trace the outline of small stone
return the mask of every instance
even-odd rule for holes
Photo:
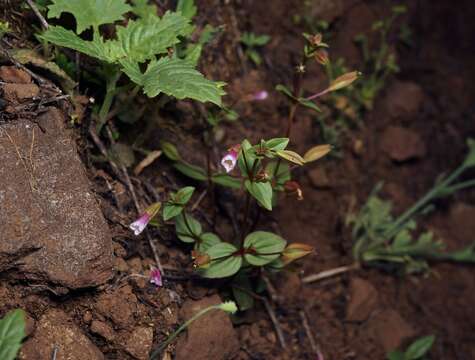
[[[420,136],[418,134],[411,130],[396,126],[389,126],[382,135],[381,140],[381,147],[384,152],[388,154],[391,159],[397,162],[402,162],[413,159],[421,158],[425,156],[426,152],[426,147]]]
[[[6,100],[10,102],[18,102],[38,96],[39,92],[39,87],[34,84],[17,84],[7,83],[2,86],[3,91],[3,95]]]
[[[416,114],[420,109],[425,97],[424,92],[420,86],[413,82],[406,82],[396,81],[388,89],[386,98],[387,104],[387,113],[394,118],[406,118]]]
[[[125,344],[124,348],[128,353],[137,359],[141,360],[145,360],[149,359],[149,352],[151,351],[153,340],[153,329],[149,327],[137,327],[130,333],[124,333],[125,339]]]
[[[178,312],[170,307],[166,307],[162,313],[163,317],[165,318],[165,322],[166,322],[169,327],[178,323]]]
[[[309,171],[308,174],[311,184],[316,188],[329,188],[330,186],[330,181],[327,175],[326,171],[323,167],[319,166]]]
[[[113,341],[115,337],[115,335],[114,331],[107,323],[95,320],[91,322],[90,330],[91,332],[99,335],[109,341]]]
[[[378,295],[377,291],[370,282],[359,278],[352,278],[351,280],[349,294],[349,301],[346,308],[346,317],[348,321],[363,321],[367,320],[378,304]]]
[[[84,323],[89,324],[92,320],[93,316],[91,311],[88,310],[84,313],[83,318]]]
[[[416,334],[412,326],[405,321],[397,312],[392,309],[386,309],[370,319],[368,324],[369,328],[369,332],[374,339],[384,348],[385,352],[388,352],[400,348],[404,341],[412,337]]]
[[[125,286],[110,293],[106,293],[101,295],[95,305],[97,312],[110,319],[120,328],[129,328],[134,322],[134,313],[137,307],[137,298],[132,292],[131,286]]]
[[[4,82],[22,84],[26,84],[31,83],[31,76],[25,71],[18,68],[14,66],[1,66],[0,69],[0,79],[4,81]]]
[[[180,338],[177,345],[176,356],[175,360],[189,360],[192,353],[193,360],[224,360],[231,359],[239,350],[239,343],[234,329],[228,314],[218,310],[208,313],[191,324],[188,329],[185,335]],[[222,302],[218,295],[204,298],[198,301],[187,300],[182,307],[181,312],[183,319],[189,319],[199,311],[212,305],[218,304]]]
[[[124,258],[127,256],[127,252],[123,246],[118,243],[114,242],[113,243],[114,254],[118,257],[120,257]]]
[[[141,257],[133,257],[127,261],[128,264],[130,268],[131,272],[136,273],[141,273],[143,269]]]
[[[103,360],[104,356],[96,346],[91,342],[65,313],[60,310],[52,309],[48,311],[39,319],[33,336],[23,344],[19,357],[20,360],[39,360],[50,359],[56,345],[57,351],[58,359],[79,360]]]

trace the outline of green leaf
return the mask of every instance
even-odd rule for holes
[[[211,260],[208,268],[198,270],[202,276],[208,278],[222,278],[231,276],[238,272],[242,264],[242,256],[236,255],[234,254],[239,250],[233,245],[225,242],[221,242],[208,249],[207,253]]]
[[[200,237],[202,233],[202,227],[200,223],[196,219],[190,215],[183,212],[177,216],[175,220],[175,228],[177,236],[180,240],[186,243],[192,243],[196,241],[196,239]],[[185,215],[186,217],[186,223],[185,220]]]
[[[265,142],[265,145],[268,149],[276,151],[279,150],[284,150],[287,146],[289,142],[289,139],[287,138],[274,138]]]
[[[185,52],[185,60],[187,61],[194,66],[197,66],[198,63],[201,55],[203,46],[200,44],[189,44]]]
[[[171,160],[176,161],[182,160],[181,159],[181,158],[176,147],[176,146],[171,143],[163,141],[161,143],[160,141],[160,146],[165,156]]]
[[[126,58],[139,63],[152,59],[157,54],[166,53],[168,48],[172,47],[180,42],[179,36],[185,37],[191,34],[193,27],[186,18],[182,16],[178,13],[166,12],[161,19],[157,16],[144,18],[137,20],[130,20],[126,26],[117,26],[117,40],[109,41],[110,50],[115,62],[122,58]]]
[[[141,18],[146,18],[150,16],[157,16],[157,8],[154,4],[150,5],[149,4],[149,0],[132,0],[133,5],[132,12]]]
[[[426,336],[419,339],[412,343],[406,351],[404,358],[406,360],[415,360],[419,359],[428,353],[432,346],[435,340],[435,335],[429,335],[431,336]]]
[[[190,98],[204,102],[209,101],[221,107],[221,97],[226,93],[221,89],[225,84],[222,82],[214,82],[206,79],[201,73],[194,69],[192,64],[185,60],[174,58],[164,57],[157,61],[152,61],[149,65],[144,75],[144,92],[150,97],[156,96],[162,92],[170,96],[174,96],[178,99]]]
[[[276,153],[278,156],[284,159],[299,165],[303,165],[305,162],[305,160],[297,153],[293,151],[287,150],[277,150]]]
[[[305,99],[306,98],[299,98],[298,100],[300,104],[315,111],[319,113],[321,112],[321,110],[313,101]]]
[[[181,172],[183,174],[191,178],[199,181],[203,181],[207,180],[207,176],[206,171],[202,168],[198,166],[189,164],[185,162],[181,161],[182,162],[177,162],[173,164],[174,168]]]
[[[279,84],[274,88],[278,91],[284,94],[290,98],[294,100],[296,100],[295,96],[292,93],[290,89],[289,89],[285,86],[281,84]]]
[[[48,17],[51,18],[59,17],[64,12],[70,13],[75,17],[77,25],[76,33],[79,34],[90,27],[97,28],[101,25],[104,24],[114,23],[115,21],[123,19],[123,14],[131,10],[133,8],[126,4],[125,0],[53,0],[53,4],[48,6]]]
[[[192,19],[196,14],[197,12],[197,8],[194,2],[194,0],[179,0],[177,6],[176,11],[179,11],[184,17],[188,19]]]
[[[172,196],[172,198],[173,202],[177,204],[184,205],[190,200],[195,188],[191,186],[181,188],[176,194]]]
[[[471,167],[475,166],[475,140],[471,138],[470,137],[467,141],[467,146],[469,147],[469,151],[463,163],[463,166],[467,167]]]
[[[198,250],[201,252],[207,252],[208,249],[217,244],[221,242],[221,240],[216,234],[209,232],[200,235],[200,241],[198,246]]]
[[[405,360],[404,353],[398,350],[396,351],[391,351],[391,352],[387,354],[387,360]]]
[[[42,34],[37,36],[40,38],[48,41],[56,45],[70,48],[83,53],[92,57],[94,57],[107,62],[111,61],[107,46],[104,43],[101,38],[97,38],[92,41],[87,41],[82,39],[73,32],[74,31],[64,29],[63,27],[50,25],[48,29]]]
[[[249,47],[263,46],[269,42],[270,38],[270,36],[266,35],[257,35],[253,33],[249,32],[245,32],[241,34],[240,42]]]
[[[254,298],[249,294],[253,292],[252,284],[249,277],[241,272],[241,273],[236,276],[233,280],[231,285],[234,298],[236,301],[240,311],[245,311],[254,307]]]
[[[238,159],[238,165],[242,174],[244,177],[248,177],[248,173],[247,170],[251,171],[254,162],[257,157],[255,151],[250,143],[246,138],[241,144],[241,150]],[[245,156],[243,154],[244,152]]]
[[[275,175],[275,180],[277,185],[283,186],[286,182],[291,180],[290,168],[288,163],[281,162],[279,166],[278,171]],[[267,164],[266,168],[266,172],[271,178],[272,180],[274,177],[275,169],[277,165],[277,161],[272,161]]]
[[[127,58],[124,58],[119,60],[119,64],[121,65],[121,70],[134,82],[138,85],[143,86],[143,78],[144,78],[143,74],[140,69],[139,63]]]
[[[252,49],[247,49],[245,53],[256,65],[260,65],[262,62],[261,56],[260,56],[258,52]]]
[[[23,310],[19,309],[8,312],[0,321],[0,359],[5,360],[14,360],[21,346],[21,342],[25,336],[25,314]]]
[[[212,182],[224,186],[236,189],[240,189],[241,187],[241,180],[238,178],[233,177],[227,174],[213,174],[211,178]]]
[[[276,259],[280,256],[286,245],[286,241],[282,238],[274,233],[262,231],[256,231],[247,236],[244,241],[244,246],[247,252],[252,249],[253,253],[246,253],[244,256],[246,261],[255,266],[262,266]]]
[[[167,202],[166,204],[165,202],[163,209],[163,213],[162,213],[164,221],[166,221],[170,219],[175,217],[181,213],[183,209],[183,206]]]
[[[272,210],[272,199],[273,193],[271,184],[268,182],[252,182],[249,180],[245,180],[245,187],[249,192],[258,202],[262,206],[269,211]]]

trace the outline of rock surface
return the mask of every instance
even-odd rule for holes
[[[393,160],[397,162],[401,162],[424,157],[426,153],[426,147],[420,136],[418,134],[411,130],[396,126],[390,126],[382,133],[381,144],[382,150]]]
[[[23,278],[45,282],[71,288],[77,288],[93,286],[103,283],[110,277],[112,266],[112,243],[107,226],[97,203],[89,188],[89,183],[80,160],[77,154],[74,142],[64,128],[64,119],[62,113],[55,108],[51,108],[36,119],[40,126],[29,121],[20,119],[0,126],[0,243],[0,271],[14,268],[13,276],[19,275]]]
[[[365,280],[358,278],[351,278],[349,301],[346,308],[346,317],[348,321],[363,321],[367,320],[378,304],[378,295],[377,291],[371,283]]]
[[[56,360],[103,360],[104,356],[99,350],[81,331],[72,321],[67,315],[60,310],[53,309],[48,311],[41,317],[36,326],[36,329],[32,338],[26,341],[21,350],[19,359],[24,360],[40,360],[51,359],[55,345],[57,349],[56,356]]]
[[[224,360],[231,359],[235,353],[239,350],[239,343],[228,314],[218,310],[209,313],[195,321],[189,326],[185,335],[180,338],[177,345],[176,356],[175,360],[187,360],[192,358],[194,360]],[[211,305],[222,303],[218,295],[204,298],[198,301],[187,300],[181,310],[182,319],[188,319],[199,311]]]
[[[131,287],[127,285],[110,293],[104,293],[100,295],[95,305],[95,310],[103,316],[112,320],[115,325],[121,328],[128,328],[132,326],[134,322],[134,313],[136,312],[137,304],[137,298],[133,293]]]
[[[153,329],[150,327],[136,327],[131,333],[127,332],[124,334],[125,350],[131,355],[137,359],[141,360],[145,360],[149,359],[149,354],[152,348],[153,340]]]

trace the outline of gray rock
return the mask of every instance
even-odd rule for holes
[[[70,288],[78,288],[98,285],[103,283],[111,276],[112,266],[112,243],[109,231],[96,200],[89,188],[89,183],[82,164],[78,156],[74,142],[65,130],[63,114],[55,108],[51,108],[37,119],[41,127],[27,120],[20,120],[0,126],[0,218],[0,271],[14,268],[13,276],[54,284]]]

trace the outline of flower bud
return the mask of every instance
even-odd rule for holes
[[[285,181],[284,188],[285,192],[289,194],[294,194],[297,196],[297,200],[303,200],[303,193],[301,189],[299,184],[295,181],[287,181],[286,183]]]
[[[329,57],[328,52],[324,49],[320,49],[315,52],[315,60],[320,64],[325,66],[326,65],[329,63]]]
[[[315,250],[314,249],[313,247],[309,245],[300,243],[292,243],[285,248],[282,254],[281,259],[284,264],[284,265],[288,265],[290,263],[311,253]]]
[[[237,306],[236,306],[235,302],[231,301],[226,301],[217,306],[220,310],[233,314],[238,310]]]

